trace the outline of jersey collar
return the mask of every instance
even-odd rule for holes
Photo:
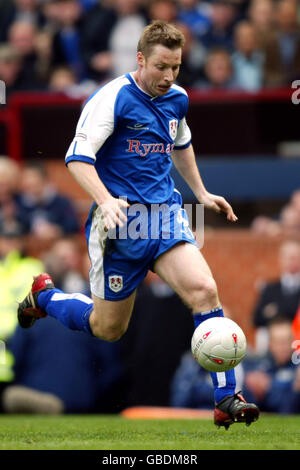
[[[151,101],[157,100],[158,99],[162,97],[158,96],[153,96],[146,92],[138,85],[133,76],[133,72],[126,74],[126,76],[133,85],[144,95]]]

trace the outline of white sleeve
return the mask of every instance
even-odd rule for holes
[[[180,122],[178,128],[177,135],[175,141],[175,149],[178,148],[184,148],[188,146],[190,144],[191,140],[191,132],[188,126],[185,118],[183,118]]]
[[[107,139],[113,133],[114,127],[114,116],[115,102],[120,88],[124,85],[124,81],[119,80],[115,80],[102,88],[90,99],[84,107],[77,125],[75,137],[70,145],[65,158],[67,164],[73,160],[82,161],[94,164],[96,158],[96,154]]]

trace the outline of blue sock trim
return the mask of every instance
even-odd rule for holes
[[[193,314],[193,316],[195,327],[196,328],[204,321],[210,318],[219,317],[224,317],[224,315],[222,307],[218,307],[208,312],[198,313]]]
[[[234,395],[236,386],[236,381],[234,368],[230,370],[222,373],[218,373],[211,372],[210,375],[211,375],[215,391],[214,392],[214,397],[215,403],[217,403],[227,396],[231,396]],[[226,385],[222,387],[219,386],[219,382],[218,378],[220,377],[220,374],[224,374]]]

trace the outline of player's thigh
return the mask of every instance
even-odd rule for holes
[[[194,290],[205,288],[210,282],[213,289],[214,283],[212,273],[205,259],[197,246],[190,243],[179,243],[163,254],[157,259],[154,265],[154,271],[164,280],[184,299],[185,299],[188,294]]]
[[[117,337],[123,334],[127,329],[131,316],[133,310],[136,293],[135,290],[130,296],[124,299],[116,301],[113,301],[102,299],[93,294],[92,296],[94,303],[94,308],[90,318],[91,329],[100,337],[111,340],[115,339],[114,335]],[[110,339],[109,336],[113,336]]]

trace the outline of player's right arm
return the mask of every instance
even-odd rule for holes
[[[76,128],[76,134],[68,150],[66,157],[66,163],[71,174],[83,189],[90,195],[97,205],[101,207],[107,229],[113,228],[117,225],[122,226],[127,219],[121,208],[128,207],[128,203],[121,199],[114,198],[103,183],[100,178],[94,166],[96,159],[96,154],[114,130],[114,108],[116,98],[120,89],[125,83],[121,81],[115,81],[106,86],[104,92],[100,89],[87,103],[82,112]]]
[[[79,161],[71,161],[68,165],[68,169],[74,178],[84,190],[88,193],[101,209],[107,229],[113,229],[117,225],[122,226],[127,219],[126,215],[122,212],[122,208],[128,207],[128,203],[121,199],[114,198],[109,192],[99,177],[93,165]]]

